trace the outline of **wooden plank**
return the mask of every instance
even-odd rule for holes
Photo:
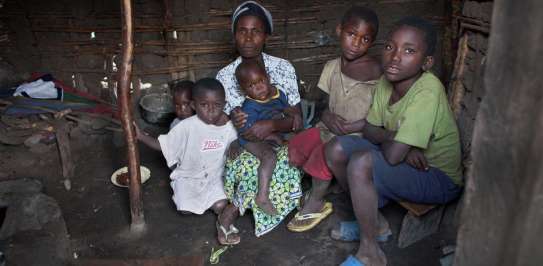
[[[419,217],[422,216],[427,213],[431,210],[435,208],[437,205],[419,204],[406,201],[399,201],[398,203],[403,207],[406,209],[415,216]]]
[[[430,235],[434,233],[439,229],[439,225],[441,221],[444,212],[445,206],[440,204],[440,207],[431,211],[427,215],[420,217],[416,216],[410,212],[407,213],[404,218],[402,224],[398,240],[398,247],[403,248],[407,247]]]

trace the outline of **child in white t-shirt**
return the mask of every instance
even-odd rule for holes
[[[152,148],[162,151],[169,167],[173,170],[170,176],[172,180],[171,186],[174,192],[172,198],[178,210],[197,214],[201,214],[208,209],[212,209],[218,215],[226,205],[227,198],[224,192],[222,178],[227,151],[230,145],[237,137],[237,132],[223,110],[225,103],[225,94],[221,83],[212,78],[205,78],[196,82],[192,91],[192,100],[191,105],[197,114],[179,122],[166,135],[161,135],[156,139],[144,134],[136,127],[137,138]]]

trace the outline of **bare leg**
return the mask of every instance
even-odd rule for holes
[[[299,212],[300,214],[304,214],[320,212],[323,207],[325,202],[323,197],[327,194],[330,181],[320,180],[321,179],[312,178],[312,185],[310,193],[308,199],[303,202],[303,206]]]
[[[342,187],[344,191],[348,191],[347,184],[347,178],[346,171],[349,158],[346,155],[336,136],[326,144],[325,149],[325,153],[326,163],[336,179],[339,185]]]
[[[349,161],[347,169],[347,180],[353,206],[354,212],[360,227],[360,244],[356,256],[359,260],[369,265],[375,265],[379,266],[386,265],[386,257],[378,244],[376,238],[377,234],[378,212],[378,201],[377,192],[373,183],[373,175],[372,171],[373,163],[372,155],[371,151],[362,151],[354,154]]]
[[[273,134],[271,134],[264,140],[269,141],[274,143],[278,146],[280,146],[284,144],[284,140],[283,139],[279,134],[275,133]]]
[[[345,169],[347,165],[347,157],[343,155],[343,151],[339,142],[334,139],[325,145],[325,157],[329,168],[337,179],[339,184],[346,190]],[[312,178],[312,188],[308,199],[304,203],[299,214],[303,214],[319,212],[322,208],[324,204],[324,197],[327,193],[331,182],[314,178]]]
[[[271,145],[266,143],[260,142],[256,143],[254,142],[250,142],[245,145],[245,148],[259,159],[260,163],[258,170],[258,179],[259,177],[258,191],[255,200],[256,204],[266,213],[270,215],[276,215],[277,211],[274,207],[269,198],[269,186],[272,175],[276,165],[277,158],[276,154]]]
[[[217,201],[211,206],[211,210],[217,215],[220,215],[227,204],[227,200],[225,199]]]

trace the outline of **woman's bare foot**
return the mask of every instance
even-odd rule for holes
[[[277,211],[271,202],[268,197],[268,195],[260,195],[265,193],[259,193],[255,199],[255,203],[257,204],[259,208],[263,210],[266,214],[271,215],[276,215],[278,214]]]

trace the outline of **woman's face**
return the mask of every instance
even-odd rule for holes
[[[239,53],[243,58],[247,59],[251,59],[260,56],[267,38],[267,35],[265,31],[265,26],[263,22],[260,18],[253,16],[242,16],[238,21],[235,30],[235,42],[236,48]]]

